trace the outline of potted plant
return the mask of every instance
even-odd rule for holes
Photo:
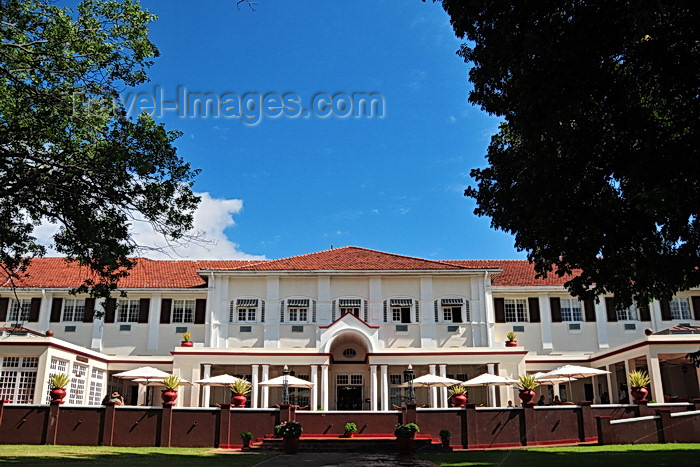
[[[299,439],[303,431],[301,424],[295,421],[285,421],[280,424],[277,432],[283,439],[283,449],[286,454],[297,454],[299,447]]]
[[[246,450],[250,449],[250,443],[253,436],[251,432],[247,431],[245,431],[240,433],[240,436],[243,443],[242,450]]]
[[[451,433],[450,431],[446,429],[441,429],[443,430],[440,430],[439,434],[442,444],[443,447],[449,447],[450,445]]]
[[[344,435],[347,438],[352,438],[353,434],[357,432],[357,426],[354,422],[349,422],[345,424],[344,429],[345,432]]]
[[[519,397],[523,403],[523,405],[529,404],[533,404],[537,393],[533,390],[540,384],[536,380],[534,375],[530,374],[524,374],[519,376],[519,381],[518,386],[520,390],[519,393]]]
[[[164,378],[163,383],[164,388],[161,395],[162,400],[164,405],[174,405],[175,401],[177,398],[177,390],[180,385],[180,377],[173,375],[171,375]]]
[[[182,335],[183,340],[181,342],[181,346],[184,347],[193,347],[193,343],[191,340],[191,333],[189,332],[184,332]]]
[[[466,387],[459,385],[449,388],[449,392],[451,399],[451,405],[454,407],[465,407],[468,400],[467,397],[468,393]]]
[[[413,450],[413,440],[416,433],[421,431],[418,425],[414,423],[409,423],[404,425],[400,424],[397,424],[394,431],[394,435],[396,436],[397,448],[400,455],[410,455]]]
[[[52,403],[56,403],[63,404],[66,393],[66,388],[70,382],[72,378],[68,375],[63,373],[56,373],[58,374],[51,375],[49,379],[50,393]]]
[[[508,332],[506,336],[507,340],[505,344],[506,347],[517,347],[518,343],[517,345],[516,334],[513,332]]]
[[[635,403],[646,401],[646,396],[648,395],[648,391],[647,387],[650,383],[650,378],[647,372],[643,370],[633,370],[628,375],[628,382],[631,389],[630,391]]]
[[[237,379],[234,383],[229,385],[229,388],[233,395],[231,402],[234,408],[244,408],[247,401],[247,395],[251,390],[251,383],[244,379]]]

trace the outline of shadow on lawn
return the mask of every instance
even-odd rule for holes
[[[5,465],[14,464],[25,466],[45,466],[49,463],[53,465],[83,465],[93,464],[101,467],[112,466],[126,466],[181,465],[191,467],[201,466],[224,465],[228,467],[244,467],[253,466],[274,456],[273,455],[243,454],[204,454],[200,455],[182,454],[147,453],[77,453],[73,455],[52,456],[44,454],[35,456],[4,456],[0,462]]]
[[[700,450],[674,450],[673,449],[654,451],[636,450],[632,447],[624,452],[597,451],[593,452],[575,452],[569,451],[551,452],[516,450],[482,451],[461,452],[421,455],[421,457],[443,466],[468,466],[473,465],[488,466],[492,465],[505,466],[521,466],[525,465],[558,467],[611,466],[619,467],[626,466],[638,467],[644,465],[695,466],[700,465]]]

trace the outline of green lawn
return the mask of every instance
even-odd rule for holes
[[[442,466],[488,466],[492,465],[505,466],[551,466],[556,467],[613,466],[617,467],[628,466],[679,466],[700,465],[700,443],[698,444],[656,444],[636,445],[590,446],[482,451],[467,451],[439,454],[423,454],[419,456]]]
[[[195,448],[132,448],[77,446],[23,445],[0,445],[0,464],[15,464],[25,466],[45,466],[49,463],[67,465],[93,464],[103,466],[132,466],[173,465],[200,466],[223,465],[230,467],[242,467],[253,466],[275,456],[275,454],[261,454],[243,453],[223,454],[211,453],[211,449]]]

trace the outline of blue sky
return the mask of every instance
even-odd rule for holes
[[[177,111],[163,111],[157,120],[184,133],[176,143],[180,155],[201,171],[194,188],[205,196],[196,223],[213,241],[206,250],[194,246],[179,250],[184,257],[245,258],[250,256],[276,258],[350,245],[433,259],[472,259],[525,258],[513,248],[512,236],[490,229],[488,219],[473,215],[474,202],[463,196],[471,168],[484,166],[486,147],[499,122],[468,103],[468,67],[455,52],[460,46],[440,5],[418,1],[290,2],[260,0],[254,12],[243,5],[238,10],[234,0],[201,2],[142,0],[142,5],[160,18],[151,26],[151,37],[162,53],[150,71],[151,82],[137,91],[155,95],[157,85],[165,100],[173,103],[179,93],[243,94],[296,93],[306,109],[317,93],[378,93],[384,99],[384,117],[263,117],[257,125],[244,124],[240,119],[201,114],[183,119]]]

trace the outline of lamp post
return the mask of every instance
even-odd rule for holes
[[[283,371],[282,403],[286,405],[290,404],[289,403],[289,394],[288,377],[289,373],[290,373],[287,365],[285,365]]]
[[[415,404],[415,391],[413,383],[414,375],[414,371],[411,364],[409,364],[407,370],[404,371],[404,378],[408,383],[408,403]]]

